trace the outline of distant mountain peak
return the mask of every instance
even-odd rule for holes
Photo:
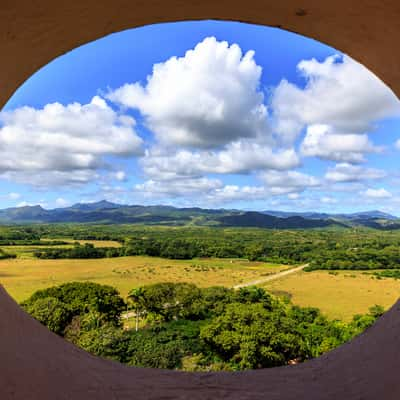
[[[79,223],[127,223],[173,225],[224,226],[253,227],[279,229],[303,229],[333,226],[339,227],[362,226],[372,227],[378,229],[400,229],[400,221],[392,215],[376,210],[347,214],[334,214],[313,212],[253,211],[217,209],[205,209],[197,207],[191,207],[181,208],[163,205],[123,205],[104,200],[90,203],[77,203],[70,207],[53,209],[54,210],[43,209],[40,205],[17,207],[0,210],[0,223],[66,223],[70,222]]]

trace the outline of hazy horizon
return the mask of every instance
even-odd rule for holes
[[[57,206],[55,207],[45,207],[40,204],[29,204],[12,207],[8,207],[6,208],[40,207],[46,210],[50,210],[68,208],[79,205],[87,205],[105,202],[119,206],[132,206],[155,207],[164,207],[187,208],[196,208],[217,210],[221,209],[242,211],[249,212],[253,211],[256,212],[269,212],[296,213],[303,214],[301,213],[316,214],[339,214],[348,215],[361,213],[376,212],[386,213],[386,212],[379,209],[355,209],[352,211],[340,213],[341,212],[332,212],[321,210],[304,210],[300,211],[293,209],[282,209],[278,208],[270,209],[235,208],[223,207],[201,207],[188,205],[183,207],[174,206],[173,204],[155,203],[151,204],[131,203],[124,203],[112,202],[105,199],[99,200],[83,201],[62,207]],[[395,213],[387,213],[396,217],[400,217]]]

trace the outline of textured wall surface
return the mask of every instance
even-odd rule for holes
[[[23,312],[0,286],[0,399],[36,399],[40,400],[73,399],[82,400],[123,399],[189,399],[348,400],[400,400],[400,303],[398,303],[369,330],[351,342],[319,358],[300,365],[239,373],[217,373],[191,374],[167,371],[131,368],[91,356],[54,335]],[[16,89],[38,69],[53,59],[78,46],[116,31],[152,23],[193,19],[218,19],[235,20],[278,27],[299,33],[330,45],[348,54],[365,65],[387,83],[395,92],[400,93],[400,0],[394,0],[177,0],[0,0],[0,106],[4,104]]]

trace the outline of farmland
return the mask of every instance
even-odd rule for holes
[[[22,301],[31,295],[36,290],[71,281],[91,281],[116,287],[125,298],[128,291],[137,286],[164,281],[181,282],[190,282],[202,287],[218,285],[230,287],[240,283],[252,280],[290,268],[282,265],[260,262],[251,262],[239,259],[210,259],[172,260],[143,256],[133,256],[108,259],[66,260],[45,260],[21,258],[0,261],[0,281],[13,297],[18,301]]]
[[[197,371],[239,370],[282,365],[315,357],[340,345],[369,327],[399,297],[400,287],[398,263],[400,235],[396,233],[377,233],[368,229],[274,230],[247,228],[182,227],[84,225],[52,225],[13,226],[0,228],[1,253],[0,268],[0,282],[29,313],[56,333],[92,353],[131,365]],[[341,254],[336,271],[334,254]],[[368,254],[375,262],[364,264]],[[352,256],[352,263],[342,263]],[[271,349],[267,343],[275,343]]]
[[[278,280],[269,282],[263,286],[267,291],[283,295],[289,296],[293,303],[303,307],[317,307],[326,315],[330,318],[348,321],[356,314],[363,314],[367,312],[369,308],[375,304],[382,305],[386,310],[393,305],[400,295],[400,280],[389,279],[377,279],[372,275],[357,271],[341,271],[333,274],[326,271],[314,271],[312,272],[301,272],[297,274],[285,277]]]
[[[124,298],[131,289],[137,286],[160,282],[190,282],[202,287],[219,285],[229,287],[262,279],[266,276],[310,262],[314,265],[311,272],[301,272],[264,284],[267,291],[288,296],[295,305],[319,307],[329,318],[349,320],[355,314],[367,312],[369,307],[377,303],[388,309],[400,295],[400,281],[393,278],[377,279],[370,265],[366,265],[363,271],[357,270],[329,271],[318,269],[319,259],[324,269],[329,259],[329,269],[334,269],[336,253],[348,259],[353,256],[357,268],[364,266],[363,259],[368,255],[383,265],[389,264],[396,277],[396,261],[400,256],[400,233],[395,231],[385,232],[366,229],[273,230],[249,228],[171,227],[132,225],[39,224],[35,225],[0,227],[0,240],[11,244],[0,246],[3,251],[17,257],[0,260],[0,281],[17,301],[23,301],[36,290],[71,281],[91,281],[112,286],[118,289]],[[58,249],[68,251],[76,247],[77,241],[84,250],[84,245],[91,245],[96,249],[113,249],[118,253],[111,258],[94,258],[89,254],[87,259],[71,259],[67,251],[62,259],[40,259],[34,254]],[[338,260],[338,270],[344,266]]]

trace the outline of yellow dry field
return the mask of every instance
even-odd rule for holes
[[[241,283],[253,280],[288,269],[288,266],[258,262],[251,262],[240,259],[212,259],[172,260],[149,257],[136,256],[104,259],[76,260],[49,260],[16,258],[16,259],[0,260],[0,282],[6,289],[18,302],[27,298],[36,290],[72,281],[91,281],[116,287],[124,298],[132,288],[142,285],[165,281],[180,282],[191,282],[201,287],[220,285],[229,287]]]
[[[291,295],[291,301],[295,304],[302,306],[306,306],[317,307],[326,315],[331,318],[347,321],[351,320],[354,315],[366,313],[370,307],[376,304],[382,305],[386,309],[390,308],[400,296],[400,280],[396,280],[389,278],[379,280],[370,275],[363,274],[362,272],[348,271],[343,271],[339,272],[335,275],[329,274],[328,271],[315,271],[313,272],[301,272],[269,282],[263,285],[265,289],[276,293],[280,293],[284,292]]]

